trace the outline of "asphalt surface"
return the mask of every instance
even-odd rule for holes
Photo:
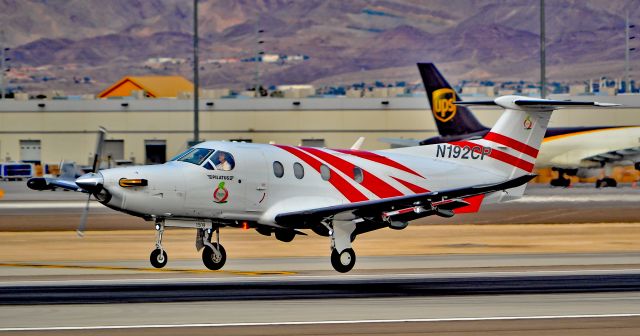
[[[198,335],[202,334],[267,335],[293,334],[314,335],[415,334],[429,333],[483,335],[504,334],[533,335],[637,335],[640,327],[640,292],[625,292],[621,293],[599,293],[451,296],[293,300],[233,301],[210,301],[171,303],[52,305],[24,306],[0,306],[0,332],[19,331],[23,334],[109,334]]]
[[[220,279],[162,279],[134,281],[130,279],[112,280],[17,282],[0,284],[0,304],[9,305],[104,303],[125,303],[245,300],[279,300],[304,299],[402,297],[427,296],[431,297],[458,295],[579,293],[640,291],[640,270],[621,270],[614,272],[593,271],[501,272],[479,272],[458,274],[420,275],[310,276],[266,277],[255,279],[240,278]]]
[[[349,275],[334,275],[326,258],[231,259],[224,272],[204,272],[198,260],[173,261],[167,270],[159,271],[149,268],[145,260],[14,264],[0,262],[0,333],[11,334],[118,335],[122,334],[185,335],[360,335],[364,334],[513,335],[640,335],[640,253],[568,254],[399,256],[359,258],[357,269]],[[450,219],[430,218],[416,224],[463,223],[555,223],[638,222],[640,190],[629,187],[597,190],[585,185],[567,189],[552,189],[540,186],[531,186],[522,200],[484,208],[479,214],[460,215]],[[0,183],[5,195],[0,201],[0,231],[67,230],[74,229],[84,205],[84,195],[68,192],[31,192],[18,182]],[[92,229],[148,229],[148,223],[110,210],[92,202],[90,221]]]
[[[433,216],[412,222],[412,225],[461,223],[470,224],[529,224],[601,223],[626,223],[637,222],[640,217],[640,189],[632,188],[628,185],[617,188],[594,189],[591,185],[584,184],[569,188],[552,188],[540,185],[530,185],[524,197],[520,200],[483,207],[479,213],[458,215],[451,218],[444,218]],[[86,195],[74,192],[56,191],[32,191],[26,188],[25,182],[0,182],[0,188],[6,193],[0,201],[0,231],[33,231],[74,230],[78,222],[86,202]],[[147,229],[149,224],[141,219],[132,217],[107,208],[92,200],[89,224],[93,230]]]

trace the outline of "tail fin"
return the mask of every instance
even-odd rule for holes
[[[577,107],[592,107],[596,106],[605,107],[618,106],[614,104],[591,102],[560,101],[516,96],[503,96],[492,101],[480,102],[458,103],[466,105],[476,104],[481,105],[497,105],[504,108],[504,112],[495,125],[482,139],[473,142],[467,141],[455,143],[460,146],[471,146],[480,145],[479,149],[492,160],[487,160],[482,163],[484,167],[495,171],[509,179],[521,176],[532,172],[543,139],[547,129],[552,112],[558,108]]]
[[[433,63],[418,63],[418,68],[423,81],[436,125],[441,136],[446,137],[457,136],[474,133],[487,130],[488,128],[481,124],[467,107],[463,106],[458,106],[452,103],[461,100],[455,91],[441,74]]]

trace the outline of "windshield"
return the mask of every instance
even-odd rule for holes
[[[201,163],[214,151],[213,149],[199,148],[194,148],[193,150],[187,153],[178,159],[178,161],[188,162],[197,165],[203,164]]]
[[[182,152],[175,156],[171,159],[168,161],[175,161],[184,156],[190,152],[194,150],[194,148],[190,148]]]

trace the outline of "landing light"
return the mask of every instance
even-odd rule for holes
[[[134,187],[147,186],[149,182],[145,179],[129,179],[123,178],[119,180],[119,185],[124,188],[130,187]]]

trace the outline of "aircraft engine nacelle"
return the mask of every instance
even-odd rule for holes
[[[283,230],[279,229],[281,230],[275,230],[275,236],[279,241],[286,242],[290,242],[295,238],[296,232],[292,230]]]

